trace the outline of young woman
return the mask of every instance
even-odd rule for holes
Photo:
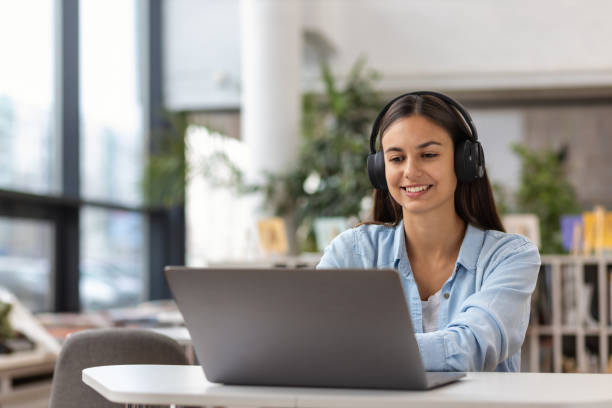
[[[484,166],[484,156],[469,114],[459,103],[443,94],[425,91],[406,94],[394,99],[382,110],[373,126],[368,171],[375,188],[374,195],[373,221],[344,232],[334,239],[326,250],[317,268],[394,268],[399,272],[426,371],[520,371],[520,352],[529,320],[531,295],[535,287],[540,261],[537,247],[523,236],[505,233],[496,210],[491,188]],[[380,132],[380,150],[375,152],[375,141]]]

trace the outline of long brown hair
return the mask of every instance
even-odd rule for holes
[[[469,129],[463,119],[456,110],[435,96],[429,95],[407,95],[393,103],[381,120],[379,133],[381,141],[387,128],[396,121],[402,118],[419,115],[427,118],[448,132],[455,146],[461,141],[471,137]],[[469,183],[457,181],[457,185],[454,195],[455,211],[462,220],[481,229],[505,231],[497,212],[490,182],[485,169],[483,177]],[[381,190],[374,188],[373,221],[367,223],[397,225],[403,217],[402,208],[391,196],[388,190]]]

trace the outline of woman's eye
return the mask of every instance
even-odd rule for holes
[[[433,158],[438,156],[438,154],[434,153],[427,153],[423,154],[423,157],[428,158]]]
[[[400,157],[392,157],[388,160],[391,162],[399,162],[403,159]]]

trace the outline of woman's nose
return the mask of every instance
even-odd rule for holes
[[[421,174],[421,170],[417,160],[416,160],[412,158],[406,158],[404,168],[404,177],[409,178],[416,177],[414,176],[418,176]]]

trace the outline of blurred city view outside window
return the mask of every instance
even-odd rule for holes
[[[59,138],[54,129],[54,102],[53,91],[54,65],[53,0],[27,0],[15,2],[9,1],[0,2],[0,188],[35,193],[58,193],[60,189],[59,180]]]
[[[50,311],[53,306],[53,283],[54,275],[53,271],[55,242],[55,230],[52,222],[26,219],[0,217],[0,285],[11,292],[27,307],[33,312]]]
[[[59,178],[59,138],[54,129],[54,71],[53,0],[27,0],[16,2],[0,2],[0,189],[43,194],[56,194],[60,191]],[[12,292],[32,311],[49,311],[53,306],[54,225],[50,222],[45,221],[0,217],[0,286]]]
[[[146,224],[144,215],[136,212],[109,210],[87,206],[82,209],[80,218],[81,222],[80,231],[81,240],[80,247],[81,256],[79,289],[80,293],[80,301],[82,309],[99,309],[103,308],[131,306],[144,300],[144,295],[146,286],[145,233]]]
[[[143,129],[143,106],[140,88],[136,2],[123,0],[80,0],[80,68],[81,82],[80,86],[81,164],[81,193],[84,198],[116,202],[129,205],[142,204],[139,182],[144,160],[146,140]]]
[[[80,122],[81,129],[80,138],[81,162],[80,177],[81,195],[87,200],[96,200],[131,206],[143,204],[139,185],[144,160],[147,139],[143,129],[143,101],[141,89],[137,6],[136,1],[116,0],[110,1],[80,0]],[[86,207],[81,210],[80,299],[82,308],[87,309],[132,305],[144,299],[146,243],[144,236],[147,226],[146,217],[139,213],[124,211],[115,211]]]

